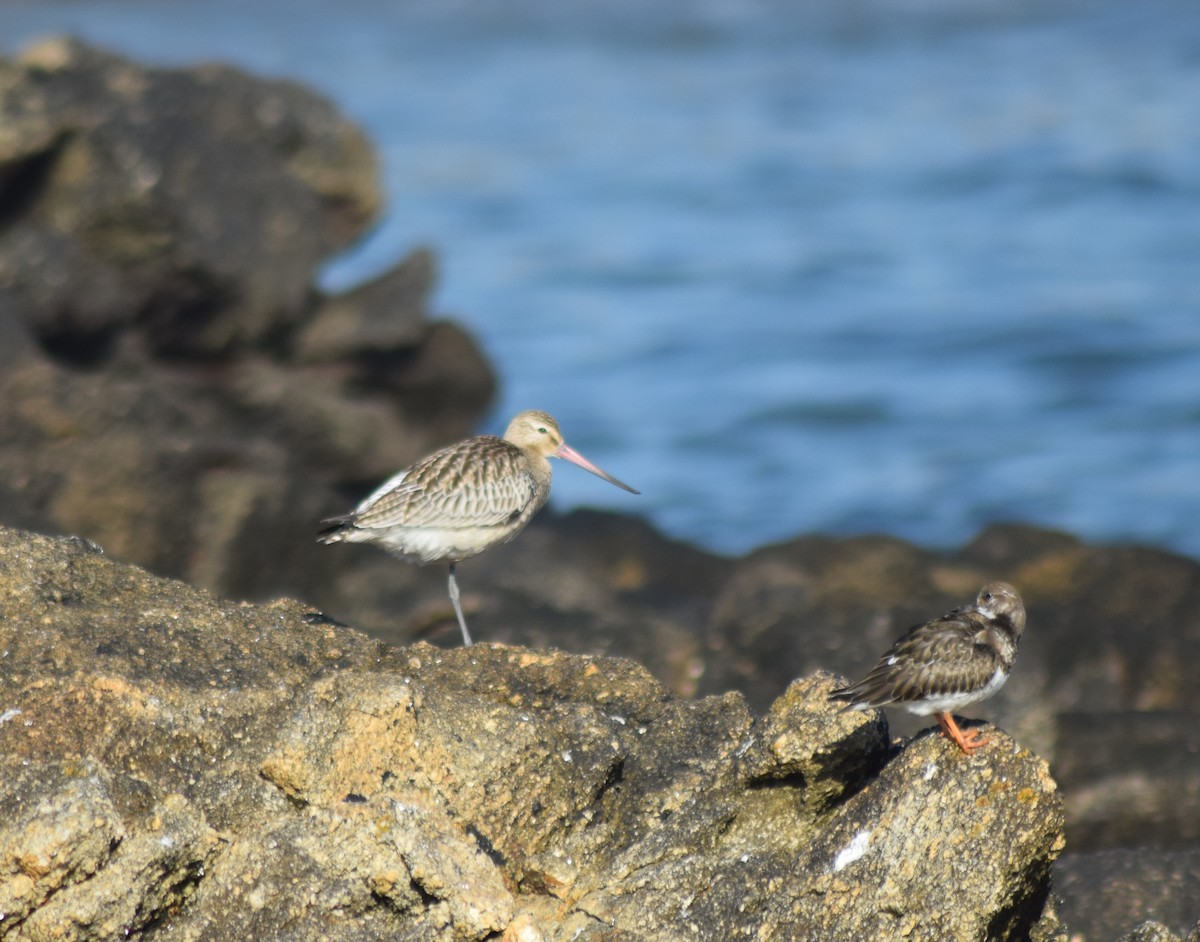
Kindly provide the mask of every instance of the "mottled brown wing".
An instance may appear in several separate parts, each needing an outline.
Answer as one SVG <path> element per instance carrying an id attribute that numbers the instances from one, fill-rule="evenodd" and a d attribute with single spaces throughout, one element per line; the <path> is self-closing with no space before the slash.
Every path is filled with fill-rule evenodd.
<path id="1" fill-rule="evenodd" d="M 517 516 L 537 497 L 537 483 L 518 448 L 497 437 L 480 436 L 436 452 L 385 484 L 363 502 L 353 514 L 353 526 L 362 529 L 382 529 L 401 527 L 450 529 L 501 526 Z"/>
<path id="2" fill-rule="evenodd" d="M 837 699 L 874 706 L 917 701 L 933 695 L 946 695 L 977 689 L 985 684 L 999 665 L 997 654 L 987 643 L 986 629 L 977 613 L 969 610 L 958 610 L 936 620 L 912 628 L 886 652 L 874 669 L 859 682 L 835 693 Z"/>

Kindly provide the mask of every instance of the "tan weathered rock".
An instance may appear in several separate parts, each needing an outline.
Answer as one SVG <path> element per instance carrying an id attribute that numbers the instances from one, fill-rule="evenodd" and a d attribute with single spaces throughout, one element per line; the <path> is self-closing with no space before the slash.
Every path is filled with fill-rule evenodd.
<path id="1" fill-rule="evenodd" d="M 109 777 L 102 765 L 92 758 L 42 761 L 5 754 L 0 797 L 0 864 L 4 871 L 0 883 L 0 931 L 24 919 L 65 886 L 86 880 L 106 865 L 117 844 L 128 834 L 108 794 L 107 781 Z M 11 706 L 5 713 L 9 723 L 19 718 L 23 711 Z"/>
<path id="2" fill-rule="evenodd" d="M 841 683 L 840 679 L 827 673 L 819 672 L 791 683 L 756 726 L 756 736 L 743 764 L 751 779 L 764 781 L 794 779 L 803 785 L 805 799 L 815 813 L 826 809 L 859 788 L 877 773 L 887 759 L 890 747 L 886 717 L 882 711 L 863 712 L 829 708 L 828 697 Z"/>
<path id="3" fill-rule="evenodd" d="M 1051 864 L 1063 848 L 1061 799 L 1045 765 L 998 731 L 992 731 L 986 756 L 965 757 L 934 731 L 916 738 L 866 787 L 836 812 L 809 849 L 802 875 L 770 900 L 768 912 L 780 914 L 779 923 L 838 927 L 825 938 L 1024 939 L 1042 915 Z M 787 938 L 779 929 L 770 938 Z"/>
<path id="4" fill-rule="evenodd" d="M 826 699 L 836 679 L 822 674 L 796 682 L 765 718 L 755 720 L 739 693 L 683 702 L 633 662 L 489 645 L 444 651 L 423 644 L 394 650 L 291 602 L 239 606 L 109 560 L 91 544 L 0 529 L 0 696 L 7 709 L 0 733 L 5 779 L 0 935 L 21 939 L 340 940 L 372 939 L 561 942 L 577 939 L 996 939 L 1053 938 L 1048 868 L 1062 846 L 1062 808 L 1044 764 L 997 730 L 987 750 L 968 758 L 934 733 L 896 749 L 877 715 L 845 713 Z"/>
<path id="5" fill-rule="evenodd" d="M 179 795 L 167 795 L 146 819 L 132 824 L 132 834 L 118 844 L 109 859 L 86 880 L 74 883 L 50 895 L 45 904 L 31 913 L 21 926 L 21 934 L 34 942 L 117 938 L 146 927 L 184 905 L 202 874 L 204 865 L 215 849 L 215 838 L 186 799 Z"/>

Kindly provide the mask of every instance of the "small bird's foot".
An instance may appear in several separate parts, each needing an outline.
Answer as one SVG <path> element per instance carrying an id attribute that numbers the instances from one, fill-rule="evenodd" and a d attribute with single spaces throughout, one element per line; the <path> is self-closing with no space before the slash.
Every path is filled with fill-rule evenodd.
<path id="1" fill-rule="evenodd" d="M 980 739 L 980 730 L 972 728 L 965 731 L 961 730 L 950 713 L 939 713 L 935 714 L 944 735 L 955 743 L 966 755 L 971 755 L 978 749 L 987 744 L 990 740 L 986 738 Z"/>

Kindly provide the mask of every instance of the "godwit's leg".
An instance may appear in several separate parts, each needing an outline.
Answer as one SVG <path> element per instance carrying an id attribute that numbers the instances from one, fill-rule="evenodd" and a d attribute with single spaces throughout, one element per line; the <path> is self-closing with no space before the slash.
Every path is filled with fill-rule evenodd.
<path id="1" fill-rule="evenodd" d="M 450 597 L 463 637 L 464 646 L 471 646 L 472 644 L 461 605 L 459 589 L 456 580 L 456 562 L 451 562 L 449 568 L 448 588 Z"/>

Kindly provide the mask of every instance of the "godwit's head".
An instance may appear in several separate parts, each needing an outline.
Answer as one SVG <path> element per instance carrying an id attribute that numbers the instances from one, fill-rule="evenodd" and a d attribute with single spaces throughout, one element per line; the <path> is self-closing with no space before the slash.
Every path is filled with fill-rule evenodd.
<path id="1" fill-rule="evenodd" d="M 598 476 L 612 484 L 635 494 L 639 492 L 601 469 L 565 443 L 556 420 L 546 412 L 532 410 L 520 413 L 511 420 L 503 436 L 505 440 L 527 452 L 532 453 L 544 459 L 552 457 L 566 460 Z"/>

